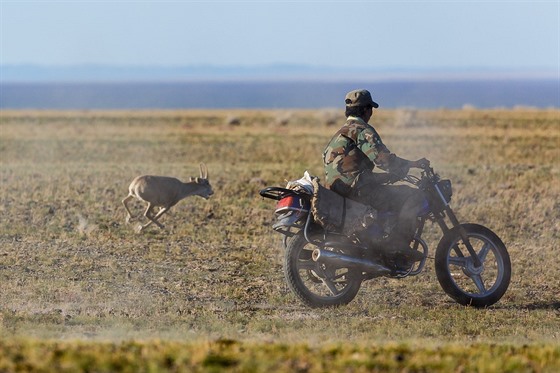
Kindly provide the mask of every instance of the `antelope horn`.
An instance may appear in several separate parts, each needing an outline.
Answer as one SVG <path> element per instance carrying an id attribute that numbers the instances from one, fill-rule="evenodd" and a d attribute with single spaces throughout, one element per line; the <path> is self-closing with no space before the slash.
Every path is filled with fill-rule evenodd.
<path id="1" fill-rule="evenodd" d="M 200 163 L 200 177 L 204 179 L 208 179 L 208 171 L 206 165 L 204 163 Z"/>

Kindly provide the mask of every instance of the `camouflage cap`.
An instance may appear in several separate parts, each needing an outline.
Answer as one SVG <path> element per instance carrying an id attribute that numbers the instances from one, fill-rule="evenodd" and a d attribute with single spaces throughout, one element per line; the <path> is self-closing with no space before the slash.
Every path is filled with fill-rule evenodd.
<path id="1" fill-rule="evenodd" d="M 369 91 L 364 89 L 360 89 L 358 90 L 354 90 L 346 94 L 345 100 L 346 106 L 350 107 L 363 106 L 371 106 L 378 109 L 379 105 L 373 101 L 371 95 Z"/>

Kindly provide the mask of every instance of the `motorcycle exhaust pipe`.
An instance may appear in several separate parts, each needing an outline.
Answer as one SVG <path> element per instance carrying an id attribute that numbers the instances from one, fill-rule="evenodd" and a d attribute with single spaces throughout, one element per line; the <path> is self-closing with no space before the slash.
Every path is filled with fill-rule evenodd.
<path id="1" fill-rule="evenodd" d="M 365 272 L 374 273 L 381 275 L 387 274 L 391 272 L 389 269 L 382 265 L 369 260 L 354 257 L 344 254 L 316 248 L 312 254 L 312 259 L 317 262 L 321 263 L 335 265 L 333 266 L 347 267 L 359 269 Z"/>

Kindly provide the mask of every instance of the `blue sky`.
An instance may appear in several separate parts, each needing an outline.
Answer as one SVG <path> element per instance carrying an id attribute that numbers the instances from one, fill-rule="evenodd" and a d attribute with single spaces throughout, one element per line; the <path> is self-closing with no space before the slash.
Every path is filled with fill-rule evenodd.
<path id="1" fill-rule="evenodd" d="M 453 68 L 560 69 L 560 1 L 316 1 L 50 1 L 0 0 L 0 64 L 76 65 L 81 64 L 182 66 L 196 65 L 241 66 L 288 64 L 358 68 Z"/>

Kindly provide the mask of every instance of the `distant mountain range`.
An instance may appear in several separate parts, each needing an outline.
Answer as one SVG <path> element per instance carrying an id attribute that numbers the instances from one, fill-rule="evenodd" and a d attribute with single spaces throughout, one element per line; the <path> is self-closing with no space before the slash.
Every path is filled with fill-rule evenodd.
<path id="1" fill-rule="evenodd" d="M 209 65 L 187 66 L 133 66 L 87 65 L 53 66 L 27 65 L 0 65 L 0 83 L 81 82 L 160 82 L 217 81 L 321 81 L 337 82 L 352 80 L 383 81 L 414 81 L 418 80 L 431 81 L 504 79 L 508 80 L 529 79 L 560 79 L 559 69 L 547 68 L 507 69 L 491 68 L 424 68 L 346 68 L 289 64 L 276 64 L 274 65 L 246 66 L 215 66 Z"/>

